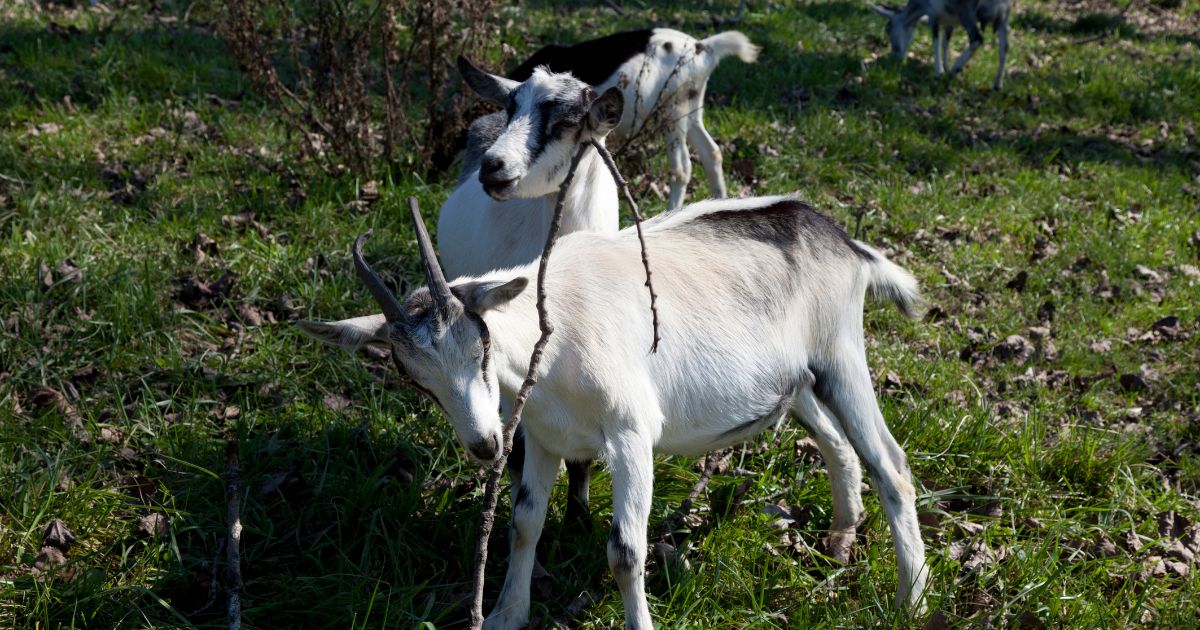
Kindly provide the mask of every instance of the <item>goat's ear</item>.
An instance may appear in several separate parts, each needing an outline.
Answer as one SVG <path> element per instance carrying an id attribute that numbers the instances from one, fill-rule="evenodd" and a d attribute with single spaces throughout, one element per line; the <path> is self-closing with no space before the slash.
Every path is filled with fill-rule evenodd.
<path id="1" fill-rule="evenodd" d="M 526 277 L 517 277 L 507 281 L 485 281 L 465 283 L 457 286 L 460 297 L 467 309 L 478 314 L 502 306 L 517 297 L 529 285 Z"/>
<path id="2" fill-rule="evenodd" d="M 623 114 L 624 102 L 622 92 L 618 87 L 614 86 L 605 91 L 600 97 L 593 100 L 590 106 L 588 115 L 589 125 L 591 129 L 601 136 L 605 135 L 618 125 Z"/>
<path id="3" fill-rule="evenodd" d="M 457 67 L 463 78 L 475 93 L 482 98 L 495 104 L 505 106 L 508 96 L 520 83 L 506 78 L 493 75 L 481 69 L 465 56 L 461 55 L 457 59 Z"/>
<path id="4" fill-rule="evenodd" d="M 300 320 L 297 324 L 303 333 L 323 343 L 340 347 L 349 351 L 354 351 L 368 344 L 387 344 L 390 326 L 383 314 L 374 315 L 331 322 L 325 322 L 309 320 Z"/>
<path id="5" fill-rule="evenodd" d="M 898 9 L 894 9 L 884 6 L 874 4 L 869 5 L 873 11 L 882 16 L 889 19 L 894 16 Z"/>

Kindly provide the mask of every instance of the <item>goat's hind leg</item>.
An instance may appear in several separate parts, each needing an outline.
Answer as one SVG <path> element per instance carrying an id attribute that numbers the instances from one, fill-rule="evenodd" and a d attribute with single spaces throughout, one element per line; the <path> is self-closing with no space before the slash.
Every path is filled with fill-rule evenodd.
<path id="1" fill-rule="evenodd" d="M 982 44 L 984 40 L 977 23 L 976 12 L 977 2 L 967 0 L 956 6 L 956 14 L 961 24 L 966 31 L 969 39 L 968 46 L 960 55 L 950 72 L 951 77 L 958 74 L 970 60 L 973 55 Z"/>
<path id="2" fill-rule="evenodd" d="M 794 396 L 792 412 L 817 443 L 828 472 L 833 496 L 833 517 L 829 535 L 826 541 L 826 553 L 839 563 L 847 563 L 855 539 L 857 526 L 861 523 L 864 511 L 861 495 L 862 474 L 859 460 L 846 436 L 830 411 L 816 399 L 811 388 L 805 387 Z"/>
<path id="3" fill-rule="evenodd" d="M 886 426 L 875 397 L 863 347 L 858 344 L 848 344 L 833 364 L 823 367 L 817 374 L 814 390 L 818 397 L 834 414 L 850 443 L 866 465 L 885 510 L 897 555 L 898 573 L 897 607 L 909 603 L 918 613 L 924 610 L 923 593 L 928 574 L 916 511 L 916 496 L 905 454 Z"/>
<path id="4" fill-rule="evenodd" d="M 670 189 L 668 204 L 668 210 L 674 210 L 681 207 L 686 196 L 688 184 L 692 174 L 692 165 L 686 140 L 687 126 L 687 119 L 672 121 L 667 134 L 667 149 L 669 169 Z"/>
<path id="5" fill-rule="evenodd" d="M 703 108 L 694 111 L 690 116 L 688 131 L 688 137 L 696 150 L 700 161 L 704 168 L 709 187 L 710 193 L 713 198 L 724 198 L 728 196 L 722 168 L 723 160 L 720 148 L 705 128 L 703 118 Z M 700 99 L 704 98 L 701 92 Z"/>
<path id="6" fill-rule="evenodd" d="M 1002 88 L 1005 74 L 1006 62 L 1009 41 L 1008 22 L 1008 17 L 1006 16 L 1001 19 L 996 29 L 999 59 L 997 72 L 993 84 L 993 90 L 999 90 Z"/>

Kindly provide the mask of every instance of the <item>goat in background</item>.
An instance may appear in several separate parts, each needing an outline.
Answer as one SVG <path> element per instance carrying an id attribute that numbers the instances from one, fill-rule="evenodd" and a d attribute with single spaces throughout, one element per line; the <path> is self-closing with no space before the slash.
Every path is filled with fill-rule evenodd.
<path id="1" fill-rule="evenodd" d="M 962 26 L 968 35 L 969 41 L 967 49 L 963 51 L 949 72 L 952 77 L 960 72 L 983 42 L 982 30 L 991 25 L 996 34 L 999 48 L 999 65 L 992 87 L 997 90 L 1002 89 L 1008 49 L 1008 29 L 1012 0 L 910 0 L 905 7 L 872 5 L 873 10 L 888 20 L 887 31 L 891 44 L 892 55 L 898 60 L 904 60 L 918 24 L 926 16 L 930 24 L 933 43 L 935 74 L 943 74 L 949 59 L 949 40 L 956 26 Z"/>

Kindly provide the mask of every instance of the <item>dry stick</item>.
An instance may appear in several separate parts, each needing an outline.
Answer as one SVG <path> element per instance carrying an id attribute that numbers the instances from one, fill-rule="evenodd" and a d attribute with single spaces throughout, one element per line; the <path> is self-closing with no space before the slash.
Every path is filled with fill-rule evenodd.
<path id="1" fill-rule="evenodd" d="M 240 596 L 242 589 L 240 546 L 242 527 L 240 520 L 240 486 L 239 445 L 237 438 L 229 438 L 226 447 L 227 475 L 226 481 L 228 517 L 227 574 L 228 610 L 229 626 L 230 630 L 240 630 L 242 624 Z"/>
<path id="2" fill-rule="evenodd" d="M 504 426 L 503 448 L 496 460 L 488 477 L 475 554 L 475 569 L 471 615 L 471 627 L 477 630 L 481 628 L 484 620 L 482 606 L 488 542 L 494 523 L 499 491 L 499 482 L 513 445 L 514 436 L 526 401 L 537 380 L 537 374 L 543 351 L 553 330 L 546 311 L 545 279 L 550 253 L 557 238 L 561 223 L 562 210 L 566 192 L 573 179 L 577 167 L 589 145 L 584 143 L 571 160 L 567 174 L 560 188 L 547 238 L 540 261 L 537 282 L 537 309 L 541 334 L 533 349 L 526 377 L 514 400 L 512 411 Z"/>
<path id="3" fill-rule="evenodd" d="M 673 513 L 664 520 L 660 527 L 666 535 L 670 534 L 690 511 L 691 507 L 709 482 L 723 456 L 723 451 L 718 451 L 705 456 L 703 471 L 687 497 Z"/>
<path id="4" fill-rule="evenodd" d="M 632 196 L 627 183 L 620 174 L 611 155 L 601 143 L 594 139 L 590 143 L 597 151 L 610 171 L 632 212 L 641 249 L 641 255 L 646 277 L 645 285 L 648 289 L 650 296 L 650 309 L 652 314 L 653 340 L 650 352 L 655 353 L 661 340 L 657 304 L 657 296 L 652 285 L 651 274 L 646 245 L 643 234 L 641 222 L 642 220 L 638 206 Z"/>

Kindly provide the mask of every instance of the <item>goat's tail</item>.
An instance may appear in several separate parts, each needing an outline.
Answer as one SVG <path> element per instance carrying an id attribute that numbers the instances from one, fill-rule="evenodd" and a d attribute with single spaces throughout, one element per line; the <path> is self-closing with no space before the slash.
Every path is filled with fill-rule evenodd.
<path id="1" fill-rule="evenodd" d="M 743 33 L 736 31 L 727 31 L 704 39 L 700 41 L 712 59 L 712 66 L 715 67 L 718 62 L 725 57 L 735 55 L 745 63 L 755 63 L 762 48 L 754 44 Z"/>
<path id="2" fill-rule="evenodd" d="M 887 259 L 884 255 L 875 249 L 859 241 L 854 241 L 855 245 L 870 256 L 865 265 L 868 276 L 868 289 L 874 297 L 886 300 L 895 304 L 906 317 L 917 318 L 924 312 L 925 303 L 920 291 L 918 281 L 911 273 Z"/>

